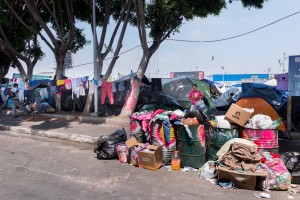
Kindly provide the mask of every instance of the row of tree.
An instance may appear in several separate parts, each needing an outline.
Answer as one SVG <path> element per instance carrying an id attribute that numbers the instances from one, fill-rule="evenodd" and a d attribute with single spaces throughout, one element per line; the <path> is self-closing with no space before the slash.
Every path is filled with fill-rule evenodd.
<path id="1" fill-rule="evenodd" d="M 244 7 L 249 8 L 261 8 L 265 0 L 151 0 L 96 0 L 96 25 L 101 31 L 97 34 L 96 32 L 97 44 L 96 52 L 97 54 L 98 77 L 104 73 L 103 81 L 106 81 L 110 75 L 118 58 L 122 45 L 127 26 L 129 24 L 136 27 L 139 35 L 139 38 L 143 53 L 136 75 L 131 81 L 132 88 L 127 100 L 123 108 L 122 113 L 124 115 L 130 114 L 135 108 L 137 102 L 141 80 L 144 75 L 151 57 L 164 41 L 172 35 L 179 31 L 180 27 L 185 23 L 192 20 L 196 17 L 204 18 L 210 15 L 218 15 L 228 4 L 234 1 L 241 1 Z M 33 70 L 38 60 L 43 58 L 44 54 L 39 42 L 44 42 L 53 53 L 56 61 L 56 79 L 61 79 L 64 72 L 64 59 L 68 51 L 75 53 L 86 45 L 90 43 L 83 33 L 83 30 L 77 27 L 78 22 L 86 22 L 93 26 L 93 22 L 92 13 L 93 13 L 92 0 L 4 0 L 0 1 L 0 57 L 1 75 L 4 76 L 8 71 L 10 67 L 16 67 L 25 81 L 32 78 Z M 114 57 L 110 61 L 107 71 L 102 74 L 103 62 L 111 51 Z M 84 111 L 86 113 L 90 111 L 92 93 L 89 93 L 88 101 Z M 109 36 L 107 31 L 110 24 L 114 24 L 114 30 Z M 151 41 L 147 41 L 147 37 L 151 38 Z M 112 19 L 116 23 L 111 23 Z"/>

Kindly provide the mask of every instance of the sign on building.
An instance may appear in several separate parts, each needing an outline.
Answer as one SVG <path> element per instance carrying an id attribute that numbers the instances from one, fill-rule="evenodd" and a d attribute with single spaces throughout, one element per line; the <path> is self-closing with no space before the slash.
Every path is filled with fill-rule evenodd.
<path id="1" fill-rule="evenodd" d="M 288 95 L 291 96 L 300 96 L 300 55 L 296 55 L 298 56 L 289 56 L 289 60 L 288 83 Z"/>
<path id="2" fill-rule="evenodd" d="M 41 75 L 32 75 L 32 80 L 38 80 L 51 79 L 51 76 Z M 18 78 L 22 78 L 21 74 L 15 73 L 14 72 L 12 78 L 14 79 Z"/>
<path id="3" fill-rule="evenodd" d="M 191 72 L 170 72 L 170 78 L 174 78 L 183 77 L 194 79 L 198 79 L 200 80 L 204 78 L 204 72 L 202 71 L 193 71 Z"/>

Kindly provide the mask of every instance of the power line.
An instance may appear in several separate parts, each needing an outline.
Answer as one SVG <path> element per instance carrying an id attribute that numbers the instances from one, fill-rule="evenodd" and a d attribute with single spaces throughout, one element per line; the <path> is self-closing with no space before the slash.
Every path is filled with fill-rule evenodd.
<path id="1" fill-rule="evenodd" d="M 281 21 L 288 18 L 298 14 L 300 13 L 300 11 L 298 11 L 289 15 L 279 19 L 268 24 L 255 29 L 235 36 L 220 39 L 212 40 L 202 40 L 204 41 L 198 40 L 194 40 L 176 39 L 168 39 L 166 40 L 182 42 L 199 43 L 205 43 L 218 42 L 232 39 L 247 35 L 249 34 L 265 28 Z"/>
<path id="2" fill-rule="evenodd" d="M 188 66 L 191 66 L 191 64 L 180 54 L 172 44 L 168 41 L 167 40 L 168 43 L 173 49 L 183 60 Z"/>
<path id="3" fill-rule="evenodd" d="M 230 37 L 220 39 L 212 40 L 202 40 L 204 41 L 199 40 L 195 40 L 177 39 L 167 39 L 165 40 L 172 41 L 180 42 L 195 43 L 208 43 L 224 41 L 233 39 L 244 36 L 257 31 L 265 28 L 281 21 L 298 14 L 300 13 L 300 11 L 298 11 L 296 12 L 291 14 L 277 20 L 265 25 L 250 31 L 237 35 Z M 141 46 L 142 45 L 138 45 L 136 46 L 131 48 L 115 56 L 110 57 L 103 60 L 108 60 L 114 58 L 129 52 Z M 90 64 L 92 64 L 95 62 L 88 62 L 90 63 L 85 63 L 73 66 L 73 68 Z M 150 41 L 146 43 L 150 43 L 154 41 Z"/>

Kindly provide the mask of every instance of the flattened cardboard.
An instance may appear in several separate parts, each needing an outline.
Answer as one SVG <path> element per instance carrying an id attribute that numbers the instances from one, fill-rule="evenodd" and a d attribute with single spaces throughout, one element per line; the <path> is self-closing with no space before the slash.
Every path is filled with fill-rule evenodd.
<path id="1" fill-rule="evenodd" d="M 151 151 L 142 151 L 138 152 L 139 160 L 139 165 L 144 168 L 156 171 L 156 170 L 160 168 L 163 163 L 162 146 L 160 146 L 148 145 L 147 148 Z M 130 148 L 134 146 L 144 146 L 144 144 L 142 143 L 138 143 L 135 137 L 134 137 L 132 138 L 131 138 L 125 142 L 128 148 Z"/>
<path id="2" fill-rule="evenodd" d="M 236 187 L 243 189 L 255 190 L 257 182 L 258 177 L 263 177 L 261 178 L 267 177 L 267 173 L 259 172 L 252 172 L 242 173 L 232 170 L 230 170 L 224 167 L 219 166 L 217 169 L 218 171 L 218 180 L 226 181 L 230 181 L 233 182 Z"/>
<path id="3" fill-rule="evenodd" d="M 249 118 L 250 118 L 251 112 L 248 112 L 239 106 L 235 104 L 232 104 L 228 110 L 225 116 L 225 119 L 229 121 L 231 123 L 235 123 L 243 127 L 246 123 Z"/>

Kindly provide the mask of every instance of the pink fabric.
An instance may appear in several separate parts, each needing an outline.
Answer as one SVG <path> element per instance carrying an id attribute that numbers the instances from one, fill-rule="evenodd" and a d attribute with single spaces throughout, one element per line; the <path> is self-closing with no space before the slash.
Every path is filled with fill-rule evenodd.
<path id="1" fill-rule="evenodd" d="M 64 81 L 64 85 L 65 84 L 71 83 L 71 79 L 65 79 Z"/>
<path id="2" fill-rule="evenodd" d="M 151 118 L 152 114 L 152 112 L 149 113 L 136 115 L 135 113 L 131 115 L 132 120 L 133 119 L 142 121 L 142 128 L 145 133 L 147 131 L 149 126 L 149 122 Z"/>
<path id="3" fill-rule="evenodd" d="M 104 104 L 106 95 L 107 94 L 110 104 L 113 104 L 114 102 L 114 100 L 112 90 L 112 83 L 110 82 L 104 82 L 102 86 L 101 102 L 101 104 Z"/>

